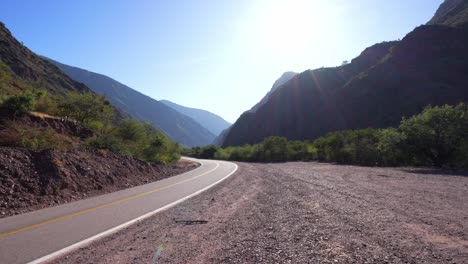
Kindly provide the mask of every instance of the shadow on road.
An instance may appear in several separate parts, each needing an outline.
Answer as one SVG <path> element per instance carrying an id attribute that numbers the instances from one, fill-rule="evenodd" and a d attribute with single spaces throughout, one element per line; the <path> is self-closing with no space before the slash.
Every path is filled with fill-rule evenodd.
<path id="1" fill-rule="evenodd" d="M 430 175 L 435 176 L 455 176 L 468 177 L 468 171 L 461 171 L 451 170 L 432 168 L 417 168 L 413 169 L 402 169 L 403 172 L 418 174 Z"/>

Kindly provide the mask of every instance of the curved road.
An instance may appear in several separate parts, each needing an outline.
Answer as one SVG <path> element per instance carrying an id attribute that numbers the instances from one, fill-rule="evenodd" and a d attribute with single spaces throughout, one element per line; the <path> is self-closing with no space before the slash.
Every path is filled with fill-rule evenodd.
<path id="1" fill-rule="evenodd" d="M 189 172 L 166 179 L 148 184 L 58 206 L 11 217 L 0 219 L 0 263 L 40 263 L 103 236 L 125 227 L 137 221 L 150 216 L 185 200 L 213 186 L 233 174 L 237 169 L 237 165 L 229 162 L 219 161 L 198 160 L 202 165 L 198 168 Z"/>

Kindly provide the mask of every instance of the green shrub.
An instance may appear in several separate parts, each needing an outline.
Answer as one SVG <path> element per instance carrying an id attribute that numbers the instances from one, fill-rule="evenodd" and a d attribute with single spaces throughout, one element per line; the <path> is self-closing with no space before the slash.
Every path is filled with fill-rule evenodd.
<path id="1" fill-rule="evenodd" d="M 45 93 L 41 91 L 31 91 L 19 95 L 15 95 L 4 98 L 2 100 L 1 108 L 12 113 L 17 116 L 25 114 L 33 110 L 35 107 L 37 100 L 45 95 Z"/>
<path id="2" fill-rule="evenodd" d="M 411 158 L 412 163 L 418 165 L 425 165 L 441 167 L 444 166 L 453 166 L 454 160 L 458 159 L 457 154 L 464 151 L 463 144 L 468 138 L 468 107 L 462 103 L 456 106 L 445 105 L 433 107 L 429 106 L 425 108 L 423 112 L 408 119 L 403 119 L 399 128 L 406 138 L 404 146 L 405 151 L 412 154 Z"/>
<path id="3" fill-rule="evenodd" d="M 116 153 L 127 155 L 131 155 L 130 154 L 123 144 L 121 140 L 116 137 L 112 135 L 98 135 L 98 136 L 91 138 L 90 138 L 85 141 L 85 145 L 91 147 L 99 149 L 106 149 Z"/>
<path id="4" fill-rule="evenodd" d="M 379 135 L 379 140 L 377 144 L 377 149 L 380 156 L 380 164 L 386 166 L 409 165 L 408 159 L 409 159 L 408 153 L 404 152 L 404 145 L 406 140 L 406 136 L 394 128 L 380 130 Z"/>
<path id="5" fill-rule="evenodd" d="M 91 92 L 87 93 L 70 92 L 64 97 L 57 97 L 57 108 L 53 114 L 58 116 L 71 118 L 76 120 L 84 124 L 88 124 L 94 121 L 108 122 L 112 120 L 115 116 L 115 111 L 108 100 Z"/>
<path id="6" fill-rule="evenodd" d="M 146 123 L 139 122 L 133 119 L 129 119 L 121 122 L 116 128 L 105 134 L 100 134 L 97 136 L 86 141 L 87 146 L 100 149 L 106 149 L 120 154 L 129 156 L 150 162 L 154 162 L 166 164 L 176 161 L 180 158 L 180 149 L 178 145 L 170 140 L 150 125 Z"/>

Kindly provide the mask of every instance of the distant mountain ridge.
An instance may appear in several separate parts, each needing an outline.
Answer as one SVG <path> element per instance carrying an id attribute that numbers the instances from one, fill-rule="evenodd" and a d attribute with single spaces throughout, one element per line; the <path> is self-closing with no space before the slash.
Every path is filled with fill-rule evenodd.
<path id="1" fill-rule="evenodd" d="M 217 136 L 225 129 L 232 125 L 221 117 L 215 114 L 205 110 L 193 108 L 188 107 L 177 104 L 167 100 L 158 101 L 185 115 L 191 118 L 207 129 L 216 136 Z"/>
<path id="2" fill-rule="evenodd" d="M 157 127 L 171 139 L 184 145 L 189 147 L 209 145 L 215 137 L 215 135 L 189 117 L 180 113 L 164 104 L 141 93 L 119 82 L 104 75 L 60 63 L 56 61 L 48 59 L 70 77 L 77 81 L 85 84 L 98 93 L 109 99 L 113 105 L 133 117 L 139 120 L 148 122 Z"/>
<path id="3" fill-rule="evenodd" d="M 455 104 L 468 101 L 468 24 L 448 24 L 453 26 L 447 26 L 445 22 L 460 18 L 466 11 L 466 7 L 448 16 L 443 16 L 442 22 L 418 27 L 400 41 L 380 43 L 368 48 L 348 64 L 338 67 L 309 70 L 298 75 L 279 88 L 270 96 L 269 100 L 256 111 L 244 113 L 229 130 L 221 145 L 228 146 L 258 143 L 268 136 L 276 135 L 299 140 L 312 140 L 335 130 L 356 129 L 372 127 L 381 128 L 398 125 L 403 116 L 410 116 L 419 112 L 427 105 Z M 462 3 L 458 1 L 446 1 L 440 8 L 445 8 L 452 3 Z M 446 13 L 439 10 L 436 17 Z"/>

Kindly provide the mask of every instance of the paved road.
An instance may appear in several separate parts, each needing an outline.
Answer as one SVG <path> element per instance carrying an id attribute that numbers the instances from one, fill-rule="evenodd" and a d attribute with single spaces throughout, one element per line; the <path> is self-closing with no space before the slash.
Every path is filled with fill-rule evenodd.
<path id="1" fill-rule="evenodd" d="M 149 216 L 203 191 L 226 178 L 236 171 L 237 165 L 227 162 L 217 161 L 197 160 L 203 165 L 192 171 L 156 182 L 120 191 L 33 212 L 6 218 L 0 220 L 0 263 L 38 263 L 97 238 L 129 225 L 136 221 Z"/>

